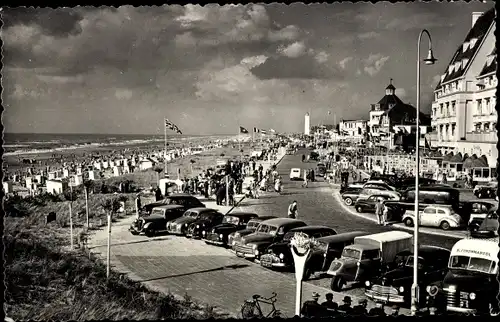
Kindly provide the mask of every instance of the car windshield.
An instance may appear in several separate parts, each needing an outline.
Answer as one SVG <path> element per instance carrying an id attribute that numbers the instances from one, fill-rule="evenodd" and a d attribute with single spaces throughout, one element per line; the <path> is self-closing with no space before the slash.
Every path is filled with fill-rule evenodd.
<path id="1" fill-rule="evenodd" d="M 358 260 L 359 260 L 361 256 L 360 256 L 361 254 L 359 250 L 348 248 L 344 248 L 343 252 L 342 253 L 342 257 L 352 258 Z"/>
<path id="2" fill-rule="evenodd" d="M 163 213 L 161 209 L 154 209 L 151 214 L 154 215 L 163 215 Z"/>
<path id="3" fill-rule="evenodd" d="M 206 212 L 208 213 L 204 213 L 201 215 L 201 219 L 212 219 L 216 217 L 217 215 L 217 213 L 215 212 Z"/>
<path id="4" fill-rule="evenodd" d="M 405 265 L 407 267 L 414 267 L 414 257 L 415 256 L 411 255 L 407 257 Z M 424 261 L 423 258 L 419 257 L 418 260 L 418 269 L 421 269 L 425 266 L 423 265 Z"/>
<path id="5" fill-rule="evenodd" d="M 225 216 L 222 221 L 223 223 L 227 223 L 237 225 L 239 222 L 239 218 L 234 216 Z"/>
<path id="6" fill-rule="evenodd" d="M 196 218 L 200 215 L 196 212 L 189 212 L 186 216 L 194 218 Z"/>
<path id="7" fill-rule="evenodd" d="M 496 264 L 494 261 L 487 259 L 481 258 L 477 258 L 465 256 L 452 256 L 450 259 L 450 268 L 468 270 L 481 272 L 486 273 L 491 273 L 494 271 Z"/>
<path id="8" fill-rule="evenodd" d="M 249 221 L 247 224 L 247 228 L 250 229 L 255 229 L 257 226 L 258 228 L 259 222 L 257 221 Z"/>
<path id="9" fill-rule="evenodd" d="M 260 224 L 257 228 L 256 232 L 267 233 L 268 233 L 271 227 L 267 225 L 263 224 Z"/>

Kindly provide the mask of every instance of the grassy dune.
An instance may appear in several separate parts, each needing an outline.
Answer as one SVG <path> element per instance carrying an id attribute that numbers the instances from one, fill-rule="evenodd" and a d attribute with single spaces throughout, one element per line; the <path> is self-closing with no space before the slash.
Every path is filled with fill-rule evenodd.
<path id="1" fill-rule="evenodd" d="M 84 242 L 89 233 L 84 226 L 86 221 L 84 194 L 75 192 L 77 196 L 73 204 L 74 241 L 77 250 L 69 251 L 69 201 L 46 196 L 36 199 L 18 200 L 6 206 L 22 208 L 23 217 L 6 217 L 4 221 L 5 269 L 6 293 L 4 306 L 7 316 L 16 320 L 75 320 L 168 319 L 178 318 L 187 319 L 223 318 L 224 316 L 214 312 L 213 308 L 195 303 L 186 295 L 182 300 L 152 291 L 120 274 L 112 272 L 110 280 L 106 280 L 106 267 L 87 252 Z M 169 164 L 171 177 L 175 174 L 177 168 L 181 168 L 181 176 L 190 176 L 192 163 L 195 173 L 215 165 L 217 159 L 234 159 L 243 154 L 249 154 L 251 147 L 247 146 L 242 153 L 230 146 L 175 161 Z M 106 214 L 102 208 L 103 201 L 119 198 L 117 194 L 89 194 L 89 210 L 92 227 L 98 227 L 100 223 L 106 223 Z M 150 170 L 107 180 L 132 180 L 137 187 L 148 187 L 156 182 L 156 172 Z M 133 214 L 135 194 L 120 194 L 126 202 L 126 213 Z M 56 222 L 45 225 L 45 215 L 52 211 L 56 212 Z M 126 214 L 115 214 L 113 220 L 118 220 Z M 147 203 L 149 198 L 145 197 L 142 203 Z"/>

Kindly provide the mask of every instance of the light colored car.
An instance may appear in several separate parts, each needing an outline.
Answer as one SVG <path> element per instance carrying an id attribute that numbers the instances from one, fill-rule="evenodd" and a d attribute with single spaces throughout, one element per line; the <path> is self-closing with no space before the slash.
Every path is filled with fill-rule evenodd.
<path id="1" fill-rule="evenodd" d="M 451 228 L 459 228 L 463 225 L 463 221 L 460 215 L 459 215 L 453 210 L 451 206 L 443 205 L 437 205 L 435 206 L 427 206 L 424 210 L 419 212 L 419 222 L 421 226 L 434 227 L 438 227 L 444 230 L 448 230 Z M 413 227 L 415 218 L 414 211 L 406 211 L 402 218 L 402 220 L 406 226 Z"/>
<path id="2" fill-rule="evenodd" d="M 301 178 L 301 169 L 299 168 L 293 168 L 290 170 L 290 174 L 289 176 L 290 180 L 300 180 Z"/>

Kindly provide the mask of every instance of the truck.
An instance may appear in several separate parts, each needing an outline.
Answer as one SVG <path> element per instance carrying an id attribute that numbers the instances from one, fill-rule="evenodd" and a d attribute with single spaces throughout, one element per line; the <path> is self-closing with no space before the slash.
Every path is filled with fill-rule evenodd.
<path id="1" fill-rule="evenodd" d="M 500 250 L 498 237 L 492 238 L 466 238 L 458 241 L 452 248 L 448 265 L 448 271 L 444 278 L 441 282 L 429 285 L 425 288 L 428 294 L 427 302 L 427 306 L 435 312 L 457 313 L 468 315 L 498 315 L 500 310 L 499 303 L 497 297 L 500 291 L 498 281 L 499 275 L 498 262 L 499 264 L 498 254 Z"/>
<path id="2" fill-rule="evenodd" d="M 395 259 L 396 254 L 411 247 L 413 243 L 413 236 L 409 233 L 398 231 L 391 231 L 387 232 L 357 237 L 354 240 L 354 244 L 344 247 L 341 258 L 333 260 L 326 274 L 332 276 L 330 288 L 334 291 L 341 291 L 344 286 L 348 283 L 364 282 L 383 273 L 384 268 L 391 266 Z"/>

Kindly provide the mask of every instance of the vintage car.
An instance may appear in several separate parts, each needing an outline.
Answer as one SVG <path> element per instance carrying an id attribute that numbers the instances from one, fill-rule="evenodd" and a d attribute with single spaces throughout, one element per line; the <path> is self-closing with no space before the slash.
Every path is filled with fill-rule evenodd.
<path id="1" fill-rule="evenodd" d="M 479 199 L 484 198 L 490 198 L 494 199 L 496 197 L 496 193 L 498 186 L 498 182 L 496 181 L 492 181 L 494 182 L 489 182 L 488 184 L 476 185 L 473 190 L 473 194 Z"/>
<path id="2" fill-rule="evenodd" d="M 392 190 L 388 190 L 384 188 L 376 188 L 373 187 L 369 188 L 364 188 L 359 192 L 358 199 L 356 200 L 366 199 L 371 196 L 374 195 L 384 196 L 388 199 L 395 200 L 400 200 L 401 195 L 397 192 Z"/>
<path id="3" fill-rule="evenodd" d="M 281 241 L 287 232 L 295 228 L 296 228 L 308 225 L 301 220 L 286 218 L 274 218 L 276 219 L 271 219 L 261 222 L 254 233 L 249 234 L 233 245 L 233 248 L 237 256 L 252 259 L 259 260 L 261 254 L 265 253 L 266 248 L 272 244 Z"/>
<path id="4" fill-rule="evenodd" d="M 221 212 L 205 212 L 196 220 L 189 225 L 185 236 L 189 238 L 200 239 L 202 238 L 202 232 L 209 230 L 213 227 L 222 223 L 224 216 Z"/>
<path id="5" fill-rule="evenodd" d="M 498 231 L 499 225 L 498 216 L 496 208 L 490 211 L 490 212 L 477 228 L 470 231 L 471 237 L 480 238 L 488 238 L 498 236 Z"/>
<path id="6" fill-rule="evenodd" d="M 142 207 L 141 211 L 147 213 L 147 214 L 151 213 L 152 209 L 158 206 L 175 204 L 184 206 L 187 209 L 201 207 L 205 207 L 205 205 L 195 197 L 189 194 L 177 193 L 178 194 L 173 194 L 167 197 L 162 200 L 148 204 Z"/>
<path id="7" fill-rule="evenodd" d="M 347 187 L 343 192 L 341 196 L 344 201 L 346 205 L 351 206 L 355 203 L 354 202 L 358 199 L 359 194 L 362 189 L 363 188 L 351 188 Z"/>
<path id="8" fill-rule="evenodd" d="M 444 230 L 448 230 L 451 228 L 459 228 L 463 226 L 463 221 L 461 216 L 454 211 L 452 206 L 446 205 L 437 205 L 433 206 L 427 206 L 424 210 L 419 212 L 419 222 L 421 226 L 434 227 L 438 227 Z M 415 218 L 414 211 L 406 211 L 402 218 L 405 225 L 409 227 L 413 227 Z"/>
<path id="9" fill-rule="evenodd" d="M 332 276 L 330 288 L 334 291 L 340 291 L 348 283 L 363 282 L 381 274 L 385 268 L 393 263 L 396 254 L 405 249 L 410 248 L 413 242 L 413 238 L 411 234 L 399 231 L 390 231 L 388 232 L 355 237 L 353 244 L 345 247 L 342 252 L 341 258 L 333 260 L 327 272 L 328 275 Z"/>
<path id="10" fill-rule="evenodd" d="M 413 249 L 407 249 L 397 254 L 394 261 L 396 268 L 390 270 L 379 276 L 365 282 L 365 296 L 377 302 L 405 304 L 409 304 L 411 299 L 411 289 L 413 281 L 413 268 L 414 262 Z M 418 260 L 418 283 L 420 288 L 424 288 L 428 285 L 442 280 L 447 271 L 448 260 L 450 254 L 450 250 L 440 247 L 423 245 L 419 247 Z M 419 303 L 425 302 L 425 292 L 420 292 L 420 296 Z"/>
<path id="11" fill-rule="evenodd" d="M 379 199 L 383 200 L 384 201 L 389 199 L 389 197 L 385 195 L 382 195 L 376 194 L 364 199 L 358 199 L 354 204 L 356 211 L 360 213 L 365 212 L 375 212 L 376 205 L 379 201 Z"/>
<path id="12" fill-rule="evenodd" d="M 290 170 L 289 179 L 292 180 L 300 180 L 302 179 L 301 174 L 301 169 L 299 168 L 293 168 Z"/>
<path id="13" fill-rule="evenodd" d="M 269 246 L 264 254 L 260 258 L 260 262 L 261 266 L 269 268 L 282 268 L 289 269 L 293 268 L 293 256 L 290 247 L 290 240 L 295 234 L 300 232 L 305 234 L 311 238 L 317 239 L 318 238 L 327 236 L 336 235 L 336 231 L 330 227 L 322 226 L 304 226 L 289 230 L 280 242 L 274 243 Z"/>
<path id="14" fill-rule="evenodd" d="M 478 201 L 470 201 L 463 204 L 459 212 L 468 214 L 468 223 L 467 227 L 470 232 L 475 231 L 480 227 L 482 223 L 489 213 L 496 211 L 497 206 L 494 203 L 486 201 Z M 463 214 L 462 217 L 464 219 L 465 216 Z"/>
<path id="15" fill-rule="evenodd" d="M 316 170 L 315 175 L 319 177 L 325 177 L 327 172 L 327 169 L 324 163 L 318 163 L 316 167 Z"/>
<path id="16" fill-rule="evenodd" d="M 448 271 L 441 283 L 432 284 L 427 286 L 426 290 L 429 295 L 427 306 L 438 312 L 457 313 L 471 315 L 498 315 L 500 311 L 499 303 L 497 297 L 500 290 L 498 281 L 499 275 L 498 260 L 499 246 L 499 239 L 496 237 L 488 239 L 463 239 L 458 241 L 452 248 L 448 265 Z"/>
<path id="17" fill-rule="evenodd" d="M 166 224 L 168 221 L 176 219 L 182 216 L 186 210 L 185 206 L 173 204 L 171 205 L 166 205 L 160 206 L 153 208 L 150 215 L 146 216 L 142 216 L 135 220 L 130 226 L 129 231 L 134 235 L 138 235 L 143 234 L 149 237 L 153 237 L 159 233 L 166 232 Z"/>
<path id="18" fill-rule="evenodd" d="M 247 223 L 246 228 L 237 231 L 229 234 L 228 237 L 228 246 L 232 247 L 236 242 L 240 241 L 243 237 L 255 232 L 260 223 L 266 220 L 277 218 L 278 217 L 274 216 L 267 215 L 265 216 L 260 216 L 252 219 Z"/>
<path id="19" fill-rule="evenodd" d="M 223 246 L 228 246 L 228 237 L 230 234 L 242 229 L 245 229 L 249 221 L 253 219 L 258 217 L 258 215 L 254 213 L 244 212 L 234 212 L 224 216 L 221 224 L 215 226 L 210 230 L 202 230 L 202 238 L 207 244 L 211 244 Z"/>
<path id="20" fill-rule="evenodd" d="M 196 221 L 200 219 L 205 218 L 210 214 L 214 213 L 218 213 L 218 211 L 214 209 L 208 208 L 191 208 L 184 213 L 183 216 L 171 221 L 167 222 L 167 229 L 168 233 L 178 235 L 186 235 L 189 226 Z"/>

